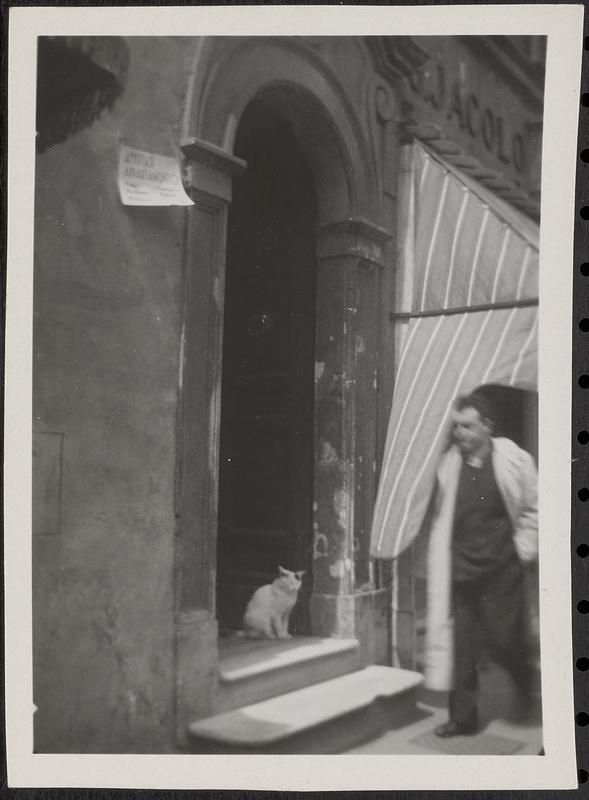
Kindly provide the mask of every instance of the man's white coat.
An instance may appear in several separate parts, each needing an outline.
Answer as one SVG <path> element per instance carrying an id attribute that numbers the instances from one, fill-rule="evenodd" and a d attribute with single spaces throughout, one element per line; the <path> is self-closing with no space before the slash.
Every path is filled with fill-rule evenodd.
<path id="1" fill-rule="evenodd" d="M 452 689 L 453 656 L 451 606 L 451 550 L 455 502 L 462 461 L 461 452 L 453 445 L 443 456 L 437 475 L 438 484 L 427 558 L 427 617 L 425 659 L 425 677 L 427 687 L 438 690 Z M 492 460 L 495 477 L 512 524 L 515 548 L 521 561 L 525 563 L 535 560 L 538 551 L 537 476 L 535 464 L 531 455 L 506 438 L 493 438 L 492 443 Z"/>

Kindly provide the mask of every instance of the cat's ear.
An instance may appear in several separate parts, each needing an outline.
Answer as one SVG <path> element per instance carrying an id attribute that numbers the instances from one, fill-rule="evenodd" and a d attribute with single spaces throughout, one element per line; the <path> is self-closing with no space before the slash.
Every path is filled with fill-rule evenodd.
<path id="1" fill-rule="evenodd" d="M 279 565 L 278 568 L 279 571 L 281 575 L 285 576 L 290 574 L 290 571 L 286 569 Z"/>
<path id="2" fill-rule="evenodd" d="M 300 571 L 296 571 L 295 573 L 296 577 L 300 580 L 305 573 L 306 572 L 302 570 Z"/>

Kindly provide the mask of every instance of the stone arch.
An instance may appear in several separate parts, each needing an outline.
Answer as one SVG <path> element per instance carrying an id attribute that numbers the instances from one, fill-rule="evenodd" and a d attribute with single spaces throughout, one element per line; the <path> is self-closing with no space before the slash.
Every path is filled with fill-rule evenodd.
<path id="1" fill-rule="evenodd" d="M 204 37 L 198 40 L 186 98 L 181 145 L 185 158 L 187 189 L 195 203 L 186 212 L 184 307 L 178 443 L 176 570 L 178 717 L 179 732 L 187 719 L 211 715 L 214 709 L 214 678 L 218 655 L 216 603 L 221 396 L 228 216 L 235 179 L 248 165 L 234 153 L 235 135 L 245 110 L 255 98 L 289 122 L 310 169 L 317 201 L 316 284 L 314 311 L 314 388 L 312 428 L 312 542 L 312 593 L 309 599 L 310 631 L 313 635 L 359 638 L 367 649 L 376 636 L 369 610 L 379 589 L 369 566 L 369 520 L 374 493 L 378 358 L 382 271 L 391 249 L 391 232 L 381 227 L 381 187 L 368 132 L 368 121 L 360 118 L 367 100 L 356 88 L 356 101 L 309 41 L 271 37 Z M 207 656 L 200 676 L 193 673 L 196 653 Z"/>
<path id="2" fill-rule="evenodd" d="M 320 225 L 355 218 L 377 223 L 379 218 L 378 182 L 367 142 L 351 103 L 337 77 L 309 45 L 299 40 L 268 37 L 227 38 L 201 39 L 197 47 L 183 124 L 183 141 L 204 141 L 232 154 L 236 130 L 244 110 L 254 98 L 262 98 L 290 123 L 309 163 L 317 187 Z"/>

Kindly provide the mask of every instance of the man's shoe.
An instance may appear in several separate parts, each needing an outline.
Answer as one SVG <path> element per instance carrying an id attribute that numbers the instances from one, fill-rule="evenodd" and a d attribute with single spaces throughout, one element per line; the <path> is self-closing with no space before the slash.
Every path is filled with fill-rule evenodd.
<path id="1" fill-rule="evenodd" d="M 477 729 L 477 723 L 460 723 L 450 720 L 434 729 L 434 732 L 436 736 L 443 738 L 448 738 L 461 735 L 472 735 L 476 733 Z"/>

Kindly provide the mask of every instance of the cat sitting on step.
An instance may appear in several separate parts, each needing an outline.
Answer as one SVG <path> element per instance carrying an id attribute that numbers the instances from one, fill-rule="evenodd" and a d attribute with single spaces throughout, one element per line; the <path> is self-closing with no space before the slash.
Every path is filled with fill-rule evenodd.
<path id="1" fill-rule="evenodd" d="M 302 581 L 303 570 L 295 572 L 279 567 L 280 576 L 270 584 L 264 585 L 257 589 L 247 605 L 243 622 L 245 636 L 256 638 L 275 638 L 284 639 L 291 638 L 288 629 L 290 614 L 297 600 L 298 594 Z"/>

